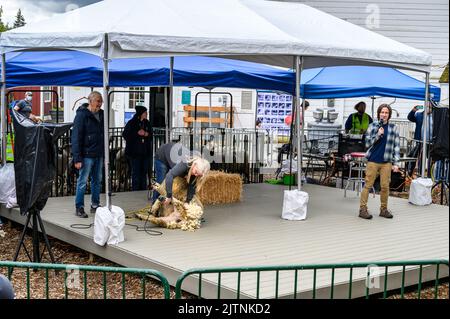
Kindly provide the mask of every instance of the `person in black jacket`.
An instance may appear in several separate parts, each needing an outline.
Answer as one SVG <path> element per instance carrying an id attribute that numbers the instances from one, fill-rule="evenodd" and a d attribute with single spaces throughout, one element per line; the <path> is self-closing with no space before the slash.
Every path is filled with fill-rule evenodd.
<path id="1" fill-rule="evenodd" d="M 11 283 L 8 279 L 8 278 L 1 274 L 0 275 L 0 300 L 3 299 L 14 299 L 15 297 L 14 289 Z"/>
<path id="2" fill-rule="evenodd" d="M 151 151 L 150 124 L 147 118 L 148 115 L 147 110 L 144 106 L 137 105 L 135 108 L 136 113 L 130 121 L 128 121 L 122 134 L 126 142 L 125 154 L 129 159 L 131 164 L 132 184 L 132 191 L 141 190 L 147 190 L 147 179 L 149 167 Z"/>
<path id="3" fill-rule="evenodd" d="M 78 108 L 75 116 L 72 135 L 72 151 L 74 166 L 79 172 L 77 183 L 75 203 L 77 216 L 83 218 L 89 217 L 84 210 L 84 198 L 88 177 L 91 176 L 91 213 L 95 213 L 95 211 L 100 205 L 100 197 L 104 157 L 104 126 L 103 122 L 104 118 L 103 110 L 100 109 L 103 103 L 102 95 L 96 91 L 92 91 L 88 97 L 89 103 L 84 104 Z"/>

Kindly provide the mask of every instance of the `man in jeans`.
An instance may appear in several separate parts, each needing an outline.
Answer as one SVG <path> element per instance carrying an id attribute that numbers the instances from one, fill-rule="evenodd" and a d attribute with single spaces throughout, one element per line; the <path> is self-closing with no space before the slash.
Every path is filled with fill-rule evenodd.
<path id="1" fill-rule="evenodd" d="M 398 167 L 400 156 L 400 144 L 399 131 L 395 124 L 389 123 L 392 113 L 392 109 L 388 104 L 383 104 L 378 107 L 377 114 L 378 120 L 371 123 L 366 133 L 365 143 L 368 150 L 366 154 L 368 161 L 366 169 L 365 186 L 361 194 L 359 216 L 364 219 L 371 219 L 372 215 L 368 211 L 367 204 L 369 192 L 373 185 L 378 174 L 380 174 L 380 180 L 381 188 L 380 197 L 381 201 L 380 216 L 386 218 L 393 218 L 392 214 L 388 209 L 388 200 L 391 174 L 391 170 L 395 172 L 399 171 Z"/>
<path id="2" fill-rule="evenodd" d="M 421 160 L 424 156 L 421 156 L 423 135 L 425 131 L 424 122 L 424 111 L 422 110 L 423 106 L 417 105 L 416 104 L 410 112 L 407 117 L 409 121 L 416 123 L 414 138 L 415 146 L 408 155 L 408 157 L 419 157 L 420 159 L 417 164 L 418 167 L 421 167 Z M 430 104 L 427 110 L 427 129 L 426 134 L 428 143 L 432 142 L 433 123 L 432 112 L 432 107 Z M 412 176 L 416 167 L 416 162 L 411 162 L 407 164 L 407 166 L 409 175 Z M 429 145 L 427 145 L 427 149 L 425 158 L 428 158 L 429 150 Z M 430 177 L 430 166 L 427 171 Z"/>
<path id="3" fill-rule="evenodd" d="M 88 99 L 89 103 L 84 104 L 78 108 L 74 122 L 72 137 L 72 150 L 73 160 L 75 167 L 79 172 L 77 183 L 75 203 L 76 209 L 76 216 L 83 218 L 89 217 L 85 212 L 84 207 L 84 197 L 88 178 L 91 176 L 91 207 L 90 212 L 94 214 L 96 210 L 100 205 L 100 197 L 103 167 L 104 157 L 104 130 L 103 119 L 104 117 L 103 110 L 100 109 L 103 103 L 102 95 L 98 91 L 94 91 L 89 94 Z"/>

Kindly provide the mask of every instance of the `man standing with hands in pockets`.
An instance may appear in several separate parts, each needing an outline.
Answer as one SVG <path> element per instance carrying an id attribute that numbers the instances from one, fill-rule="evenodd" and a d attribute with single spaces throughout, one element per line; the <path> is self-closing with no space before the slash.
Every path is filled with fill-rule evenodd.
<path id="1" fill-rule="evenodd" d="M 104 157 L 104 134 L 103 130 L 104 126 L 103 121 L 104 115 L 101 109 L 103 102 L 102 96 L 98 91 L 94 91 L 89 94 L 88 98 L 89 104 L 85 103 L 77 109 L 72 135 L 72 151 L 75 168 L 79 170 L 79 176 L 77 182 L 75 203 L 76 209 L 76 216 L 83 218 L 89 217 L 85 212 L 84 207 L 84 197 L 88 178 L 91 176 L 91 205 L 90 212 L 94 214 L 96 210 L 100 205 L 100 197 L 103 167 Z"/>

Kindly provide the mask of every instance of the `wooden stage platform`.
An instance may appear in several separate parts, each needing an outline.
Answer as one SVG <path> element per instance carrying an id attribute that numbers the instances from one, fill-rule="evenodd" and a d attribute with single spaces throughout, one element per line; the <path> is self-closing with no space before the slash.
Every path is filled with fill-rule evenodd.
<path id="1" fill-rule="evenodd" d="M 163 273 L 173 286 L 182 272 L 195 267 L 220 267 L 307 264 L 424 260 L 449 258 L 449 210 L 447 206 L 432 205 L 425 207 L 419 207 L 409 204 L 405 199 L 389 198 L 394 217 L 391 221 L 378 216 L 379 196 L 369 198 L 369 210 L 375 215 L 371 221 L 357 218 L 359 199 L 354 192 L 348 192 L 348 197 L 344 198 L 343 190 L 315 185 L 305 185 L 305 190 L 309 193 L 308 218 L 304 221 L 288 221 L 280 219 L 285 186 L 262 184 L 244 185 L 243 199 L 240 203 L 206 208 L 202 228 L 195 232 L 161 229 L 163 236 L 150 236 L 129 226 L 125 227 L 125 242 L 115 246 L 100 247 L 93 242 L 93 228 L 85 230 L 73 229 L 70 224 L 93 224 L 93 218 L 81 219 L 74 216 L 74 197 L 50 198 L 42 216 L 48 234 L 104 258 L 124 266 L 157 269 Z M 116 193 L 112 203 L 121 207 L 127 212 L 139 209 L 147 205 L 146 192 Z M 347 298 L 348 271 L 336 271 L 334 298 Z M 280 274 L 279 296 L 290 298 L 293 292 L 293 274 Z M 222 297 L 235 298 L 236 275 L 231 276 L 223 275 L 222 280 Z M 274 298 L 275 276 L 268 275 L 262 279 L 260 298 Z M 202 297 L 217 298 L 217 276 L 205 276 Z M 254 298 L 255 294 L 254 274 L 242 277 L 241 297 Z M 365 292 L 364 281 L 365 272 L 354 271 L 353 297 L 363 296 Z M 312 287 L 312 273 L 302 275 L 299 298 L 310 296 Z M 329 274 L 321 274 L 317 279 L 318 297 L 329 295 Z M 2 205 L 0 211 L 1 216 L 17 222 L 24 222 L 17 209 L 8 210 Z M 388 286 L 393 289 L 400 286 L 400 276 L 397 269 L 391 268 Z M 187 279 L 182 289 L 190 292 L 197 293 L 197 279 Z M 409 269 L 406 281 L 411 284 L 417 283 L 418 269 Z M 436 272 L 424 269 L 423 280 L 433 280 Z M 440 276 L 448 276 L 448 269 L 441 268 Z M 130 223 L 144 225 L 139 220 Z"/>

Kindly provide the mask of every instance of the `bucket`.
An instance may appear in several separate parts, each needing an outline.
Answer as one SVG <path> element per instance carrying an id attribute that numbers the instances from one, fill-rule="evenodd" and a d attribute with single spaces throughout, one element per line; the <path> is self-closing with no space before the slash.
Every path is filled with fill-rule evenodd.
<path id="1" fill-rule="evenodd" d="M 295 174 L 285 174 L 283 177 L 283 184 L 286 185 L 296 185 L 296 178 Z"/>

